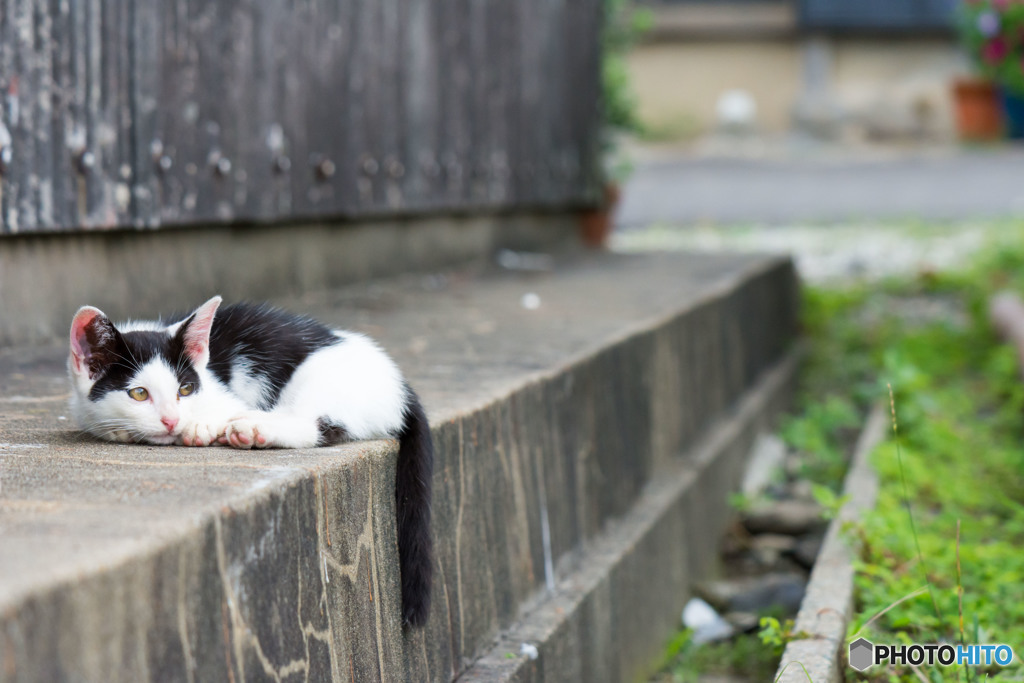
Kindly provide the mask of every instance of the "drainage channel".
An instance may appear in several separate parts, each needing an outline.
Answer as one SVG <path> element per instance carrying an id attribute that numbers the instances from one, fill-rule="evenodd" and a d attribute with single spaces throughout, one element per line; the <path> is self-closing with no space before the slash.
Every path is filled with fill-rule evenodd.
<path id="1" fill-rule="evenodd" d="M 761 436 L 753 452 L 737 503 L 739 517 L 722 542 L 723 578 L 694 585 L 694 597 L 685 607 L 682 618 L 685 629 L 669 645 L 665 664 L 650 682 L 744 683 L 763 680 L 816 683 L 841 681 L 846 630 L 853 611 L 853 553 L 844 527 L 874 505 L 878 484 L 867 458 L 885 435 L 886 414 L 880 407 L 871 410 L 859 430 L 849 430 L 844 451 L 850 455 L 841 495 L 834 496 L 833 507 L 816 498 L 808 481 L 799 475 L 799 454 L 793 453 L 775 436 Z M 759 643 L 761 615 L 776 615 L 780 640 L 788 640 L 781 658 Z M 831 511 L 831 522 L 824 519 L 826 510 Z M 795 614 L 791 627 L 785 622 Z"/>

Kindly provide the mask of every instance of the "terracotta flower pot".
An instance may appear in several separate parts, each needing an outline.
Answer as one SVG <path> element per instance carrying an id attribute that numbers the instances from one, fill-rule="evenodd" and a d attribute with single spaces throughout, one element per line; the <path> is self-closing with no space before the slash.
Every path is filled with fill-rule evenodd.
<path id="1" fill-rule="evenodd" d="M 620 187 L 616 183 L 610 182 L 605 185 L 602 205 L 594 209 L 583 211 L 580 216 L 580 229 L 582 241 L 590 248 L 605 248 L 614 225 L 613 215 L 621 195 Z"/>
<path id="2" fill-rule="evenodd" d="M 992 82 L 976 79 L 962 79 L 954 82 L 953 87 L 954 106 L 958 132 L 961 139 L 968 141 L 991 141 L 1001 139 L 1003 132 L 1002 108 L 997 87 Z"/>

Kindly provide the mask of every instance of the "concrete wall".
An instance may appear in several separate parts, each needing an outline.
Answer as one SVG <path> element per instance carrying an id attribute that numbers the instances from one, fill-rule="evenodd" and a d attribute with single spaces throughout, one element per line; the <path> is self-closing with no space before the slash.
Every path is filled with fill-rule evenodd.
<path id="1" fill-rule="evenodd" d="M 707 577 L 749 445 L 787 400 L 796 368 L 789 350 L 797 330 L 798 281 L 789 260 L 741 255 L 603 255 L 563 259 L 545 276 L 468 277 L 441 290 L 410 282 L 380 284 L 385 305 L 368 306 L 360 285 L 306 311 L 331 324 L 344 319 L 373 334 L 404 369 L 430 412 L 436 454 L 432 519 L 436 567 L 430 620 L 422 630 L 404 631 L 400 623 L 394 499 L 395 443 L 376 441 L 293 451 L 163 448 L 93 442 L 77 436 L 64 420 L 62 348 L 27 366 L 35 388 L 0 391 L 3 494 L 0 507 L 0 683 L 192 681 L 450 681 L 484 655 L 525 673 L 484 679 L 604 683 L 635 680 L 653 664 L 689 596 L 689 581 Z M 518 302 L 526 286 L 543 297 L 541 309 L 525 310 Z M 525 639 L 516 624 L 537 625 L 536 606 L 552 617 Z M 532 661 L 519 652 L 523 640 L 536 643 L 542 656 Z M 498 636 L 511 628 L 514 645 L 493 651 Z M 417 351 L 409 341 L 425 333 L 430 345 Z M 13 376 L 0 353 L 0 382 Z M 20 353 L 12 368 L 27 368 Z"/>
<path id="2" fill-rule="evenodd" d="M 230 300 L 256 300 L 325 289 L 357 281 L 408 272 L 423 272 L 472 259 L 489 258 L 498 248 L 549 249 L 573 240 L 577 227 L 575 213 L 524 213 L 504 215 L 448 216 L 339 223 L 306 223 L 289 226 L 214 226 L 190 229 L 11 236 L 0 238 L 0 347 L 63 340 L 75 309 L 86 304 L 123 315 L 149 316 L 188 309 L 218 293 Z"/>
<path id="3" fill-rule="evenodd" d="M 722 92 L 736 88 L 746 90 L 754 97 L 758 108 L 757 126 L 762 132 L 777 133 L 791 129 L 794 108 L 804 88 L 804 40 L 796 35 L 734 39 L 687 37 L 639 45 L 629 57 L 629 67 L 642 121 L 663 136 L 687 136 L 715 129 L 715 105 Z M 845 132 L 857 136 L 952 136 L 953 128 L 949 83 L 954 76 L 968 71 L 953 39 L 940 39 L 831 38 L 826 43 L 830 92 L 847 122 Z"/>

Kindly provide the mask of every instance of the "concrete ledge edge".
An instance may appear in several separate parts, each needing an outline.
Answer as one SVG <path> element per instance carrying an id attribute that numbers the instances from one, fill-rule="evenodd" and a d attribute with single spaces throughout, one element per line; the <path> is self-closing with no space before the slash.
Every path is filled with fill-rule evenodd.
<path id="1" fill-rule="evenodd" d="M 805 683 L 809 678 L 814 683 L 838 683 L 846 679 L 841 665 L 848 624 L 853 615 L 854 554 L 843 532 L 844 525 L 857 520 L 865 512 L 873 508 L 878 493 L 878 478 L 868 460 L 875 448 L 884 438 L 887 421 L 885 409 L 877 405 L 869 415 L 859 436 L 843 490 L 849 498 L 830 525 L 810 578 L 805 596 L 794 624 L 795 633 L 806 633 L 809 637 L 787 643 L 774 680 L 778 683 Z"/>

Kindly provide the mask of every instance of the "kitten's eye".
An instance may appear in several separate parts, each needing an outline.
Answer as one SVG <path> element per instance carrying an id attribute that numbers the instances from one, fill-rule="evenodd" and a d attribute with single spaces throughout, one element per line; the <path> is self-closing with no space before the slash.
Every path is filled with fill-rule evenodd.
<path id="1" fill-rule="evenodd" d="M 143 401 L 147 400 L 148 396 L 148 392 L 145 388 L 141 387 L 136 387 L 128 390 L 128 395 L 133 399 L 137 401 Z"/>
<path id="2" fill-rule="evenodd" d="M 193 393 L 194 389 L 194 384 L 190 382 L 187 382 L 182 384 L 179 388 L 178 392 L 179 396 L 187 396 Z"/>

